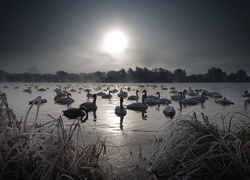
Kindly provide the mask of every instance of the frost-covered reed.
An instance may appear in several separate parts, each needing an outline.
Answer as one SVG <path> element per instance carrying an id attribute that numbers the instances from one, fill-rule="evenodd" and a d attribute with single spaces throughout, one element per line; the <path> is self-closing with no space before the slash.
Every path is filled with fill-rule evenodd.
<path id="1" fill-rule="evenodd" d="M 202 113 L 200 114 L 192 113 L 194 114 L 174 119 L 168 123 L 163 131 L 162 146 L 152 157 L 151 166 L 148 170 L 150 172 L 156 177 L 160 179 L 238 179 L 249 179 L 250 175 L 250 118 L 240 113 L 230 113 L 220 117 L 221 121 L 215 123 Z M 216 125 L 220 123 L 220 126 Z"/>
<path id="2" fill-rule="evenodd" d="M 37 109 L 37 113 L 33 122 L 28 121 L 28 115 L 34 104 L 31 105 L 25 118 L 20 120 L 17 120 L 13 111 L 9 108 L 6 95 L 4 93 L 0 95 L 0 179 L 82 179 L 106 179 L 105 173 L 102 169 L 102 163 L 99 158 L 105 151 L 105 143 L 98 141 L 98 143 L 92 145 L 84 143 L 79 121 L 75 120 L 69 128 L 65 128 L 62 118 L 55 118 L 51 117 L 51 121 L 44 124 L 38 124 L 37 121 L 40 104 L 36 105 Z M 36 99 L 41 102 L 41 96 Z M 73 135 L 76 139 L 72 139 Z"/>

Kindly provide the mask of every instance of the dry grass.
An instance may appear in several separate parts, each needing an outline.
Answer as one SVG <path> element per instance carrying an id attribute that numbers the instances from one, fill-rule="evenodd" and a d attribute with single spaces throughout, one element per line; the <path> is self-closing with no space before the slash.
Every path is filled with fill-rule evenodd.
<path id="1" fill-rule="evenodd" d="M 40 104 L 37 105 L 37 112 L 35 120 L 31 123 L 27 120 L 29 112 L 34 106 L 34 104 L 31 105 L 24 120 L 17 120 L 13 111 L 8 106 L 6 95 L 4 93 L 0 95 L 0 179 L 82 179 L 106 179 L 99 157 L 105 152 L 105 143 L 98 141 L 99 143 L 92 145 L 84 145 L 84 141 L 81 130 L 79 121 L 75 120 L 67 130 L 64 125 L 61 117 L 56 119 L 51 116 L 51 121 L 44 124 L 37 124 L 37 120 Z M 73 136 L 76 136 L 76 141 L 71 140 Z M 40 96 L 37 100 L 41 100 Z"/>
<path id="2" fill-rule="evenodd" d="M 156 152 L 152 158 L 152 165 L 149 169 L 149 172 L 153 173 L 155 178 L 164 179 L 238 179 L 249 179 L 250 175 L 250 118 L 240 113 L 229 113 L 224 116 L 220 116 L 222 127 L 218 127 L 215 123 L 202 113 L 198 118 L 195 112 L 193 115 L 174 119 L 167 124 L 166 123 L 165 129 L 163 134 L 162 147 Z"/>

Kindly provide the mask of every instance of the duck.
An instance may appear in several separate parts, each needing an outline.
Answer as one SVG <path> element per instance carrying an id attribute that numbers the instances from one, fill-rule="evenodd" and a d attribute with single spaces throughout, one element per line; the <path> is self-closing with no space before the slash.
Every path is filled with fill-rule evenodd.
<path id="1" fill-rule="evenodd" d="M 230 99 L 229 101 L 226 97 L 223 98 L 221 98 L 215 99 L 215 103 L 218 103 L 222 105 L 231 105 L 232 104 L 233 106 L 234 102 L 233 103 Z"/>
<path id="2" fill-rule="evenodd" d="M 158 95 L 157 100 L 159 104 L 165 104 L 166 102 L 171 103 L 171 100 L 170 100 L 166 98 L 160 98 L 160 92 L 156 92 L 156 95 Z"/>
<path id="3" fill-rule="evenodd" d="M 72 96 L 70 92 L 69 94 L 68 92 L 67 97 L 62 97 L 56 100 L 55 103 L 63 105 L 69 105 L 73 103 L 74 102 L 74 98 L 73 100 L 70 96 Z"/>
<path id="4" fill-rule="evenodd" d="M 85 117 L 87 113 L 85 111 L 84 107 L 80 107 L 78 108 L 70 108 L 66 110 L 63 110 L 63 115 L 67 117 L 69 119 L 78 119 L 76 118 L 80 117 L 82 121 L 83 117 Z M 87 118 L 83 119 L 86 120 L 86 119 Z"/>
<path id="5" fill-rule="evenodd" d="M 86 120 L 88 117 L 88 112 L 93 112 L 93 115 L 95 119 L 97 118 L 96 111 L 97 111 L 97 107 L 96 103 L 97 95 L 95 94 L 93 94 L 93 102 L 85 102 L 81 104 L 80 103 L 80 107 L 84 107 L 86 114 Z"/>
<path id="6" fill-rule="evenodd" d="M 138 100 L 139 98 L 139 94 L 138 96 L 139 90 L 136 90 L 136 95 L 131 95 L 127 97 L 127 100 Z"/>
<path id="7" fill-rule="evenodd" d="M 115 107 L 115 114 L 118 116 L 125 116 L 127 114 L 127 110 L 126 109 L 123 105 L 123 97 L 120 97 L 120 105 Z"/>
<path id="8" fill-rule="evenodd" d="M 142 96 L 142 102 L 135 102 L 130 104 L 126 106 L 128 108 L 126 109 L 137 111 L 146 111 L 148 107 L 148 105 L 144 102 L 146 98 L 146 96 L 144 93 Z"/>
<path id="9" fill-rule="evenodd" d="M 166 102 L 166 106 L 163 110 L 163 114 L 168 118 L 169 117 L 171 119 L 175 116 L 176 112 L 174 107 L 169 105 L 169 102 Z"/>

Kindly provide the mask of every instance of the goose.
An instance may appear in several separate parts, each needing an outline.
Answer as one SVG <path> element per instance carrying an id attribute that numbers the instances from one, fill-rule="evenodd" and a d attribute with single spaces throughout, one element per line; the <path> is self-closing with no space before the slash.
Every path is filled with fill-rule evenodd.
<path id="1" fill-rule="evenodd" d="M 170 100 L 166 98 L 160 98 L 160 92 L 156 92 L 156 95 L 158 95 L 157 100 L 159 104 L 165 104 L 166 102 L 171 103 L 171 100 Z"/>
<path id="2" fill-rule="evenodd" d="M 29 105 L 33 104 L 34 101 L 34 104 L 38 104 L 39 102 L 40 101 L 36 99 L 32 99 L 34 100 L 29 101 Z M 47 103 L 47 99 L 41 99 L 40 104 Z"/>
<path id="3" fill-rule="evenodd" d="M 78 119 L 76 118 L 81 117 L 81 121 L 85 115 L 86 117 L 86 113 L 84 107 L 80 107 L 78 108 L 72 108 L 65 110 L 63 110 L 63 115 L 67 117 L 69 119 Z M 87 120 L 86 118 L 83 120 Z"/>
<path id="4" fill-rule="evenodd" d="M 139 94 L 139 90 L 136 90 L 136 95 L 132 95 L 128 96 L 127 100 L 138 100 L 139 99 L 138 92 Z"/>
<path id="5" fill-rule="evenodd" d="M 103 100 L 104 99 L 108 99 L 112 98 L 111 91 L 108 92 L 110 93 L 102 95 Z"/>
<path id="6" fill-rule="evenodd" d="M 218 103 L 222 105 L 230 105 L 235 103 L 233 102 L 230 100 L 229 101 L 226 97 L 222 98 L 219 98 L 215 100 L 215 103 Z"/>
<path id="7" fill-rule="evenodd" d="M 175 116 L 176 112 L 174 107 L 173 106 L 169 106 L 169 104 L 170 103 L 166 102 L 166 106 L 163 110 L 163 114 L 168 118 L 169 117 L 171 119 Z"/>
<path id="8" fill-rule="evenodd" d="M 142 96 L 142 102 L 135 102 L 128 105 L 127 104 L 127 109 L 137 111 L 147 111 L 145 110 L 149 107 L 144 103 L 146 102 L 144 102 L 146 97 L 144 93 Z"/>
<path id="9" fill-rule="evenodd" d="M 125 116 L 127 114 L 127 110 L 126 109 L 123 105 L 123 97 L 120 97 L 120 105 L 115 107 L 115 114 L 118 116 Z"/>
<path id="10" fill-rule="evenodd" d="M 74 101 L 75 100 L 70 97 L 72 95 L 69 93 L 68 92 L 67 97 L 62 97 L 56 100 L 55 103 L 63 105 L 69 105 L 73 103 Z"/>
<path id="11" fill-rule="evenodd" d="M 93 102 L 87 102 L 80 104 L 80 107 L 84 107 L 86 114 L 86 118 L 84 119 L 88 119 L 88 112 L 93 112 L 93 115 L 95 119 L 97 118 L 96 113 L 97 109 L 96 100 L 97 97 L 96 94 L 93 94 Z"/>
<path id="12" fill-rule="evenodd" d="M 250 94 L 247 89 L 246 91 L 245 89 L 244 93 L 245 94 L 241 96 L 245 97 L 250 97 Z"/>

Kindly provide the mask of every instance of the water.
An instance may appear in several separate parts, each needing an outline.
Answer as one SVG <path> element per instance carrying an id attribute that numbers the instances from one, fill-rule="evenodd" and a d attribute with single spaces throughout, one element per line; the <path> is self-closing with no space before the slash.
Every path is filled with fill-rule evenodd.
<path id="1" fill-rule="evenodd" d="M 119 105 L 119 97 L 117 95 L 122 87 L 128 92 L 128 95 L 134 95 L 136 90 L 139 89 L 139 101 L 141 101 L 142 90 L 146 89 L 148 95 L 155 95 L 156 92 L 160 92 L 161 97 L 170 98 L 170 87 L 175 87 L 177 91 L 182 91 L 191 87 L 193 90 L 198 89 L 204 89 L 210 92 L 217 92 L 234 102 L 234 105 L 227 106 L 223 106 L 214 102 L 214 98 L 210 98 L 204 103 L 203 108 L 200 104 L 193 106 L 187 106 L 180 110 L 179 103 L 174 101 L 170 104 L 176 108 L 176 116 L 184 115 L 194 111 L 198 112 L 202 112 L 206 115 L 212 118 L 218 113 L 220 113 L 224 115 L 229 112 L 238 112 L 243 113 L 249 116 L 249 105 L 244 103 L 242 96 L 245 90 L 250 90 L 250 83 L 179 83 L 147 84 L 79 84 L 56 84 L 52 83 L 36 84 L 8 83 L 2 83 L 0 86 L 0 90 L 6 93 L 8 98 L 9 107 L 13 109 L 18 119 L 24 118 L 30 106 L 27 102 L 39 96 L 48 100 L 48 102 L 40 106 L 38 121 L 43 122 L 51 121 L 51 118 L 46 114 L 49 114 L 55 118 L 62 116 L 66 125 L 70 124 L 74 121 L 68 119 L 62 115 L 62 110 L 67 110 L 67 105 L 54 104 L 54 98 L 56 94 L 54 90 L 60 86 L 63 87 L 67 87 L 67 92 L 71 89 L 77 89 L 77 92 L 71 92 L 72 97 L 75 101 L 70 107 L 77 107 L 82 103 L 88 101 L 87 97 L 86 96 L 87 92 L 83 90 L 78 90 L 79 88 L 86 89 L 91 89 L 91 94 L 96 93 L 101 91 L 94 89 L 98 86 L 101 86 L 103 92 L 108 93 L 108 86 L 111 90 L 115 88 L 119 91 L 111 95 L 113 96 L 110 100 L 106 99 L 103 99 L 98 95 L 96 103 L 98 107 L 96 120 L 90 112 L 89 118 L 86 122 L 82 124 L 83 128 L 92 129 L 100 129 L 110 131 L 119 131 L 150 132 L 157 132 L 164 123 L 169 120 L 164 116 L 163 111 L 165 105 L 155 106 L 149 106 L 146 114 L 146 118 L 142 118 L 142 113 L 129 110 L 121 123 L 120 117 L 117 117 L 114 112 L 115 106 Z M 34 121 L 37 110 L 36 106 L 33 106 L 27 120 Z M 22 92 L 30 86 L 32 86 L 32 93 Z M 37 90 L 34 86 L 38 86 L 38 88 L 44 88 L 47 90 L 43 92 Z M 135 101 L 124 100 L 124 106 Z M 161 85 L 168 88 L 168 90 L 162 90 Z M 131 90 L 127 91 L 128 86 Z M 92 101 L 91 97 L 89 101 Z"/>
<path id="2" fill-rule="evenodd" d="M 97 95 L 97 116 L 96 120 L 90 112 L 89 119 L 80 125 L 84 134 L 83 136 L 86 141 L 92 142 L 96 140 L 96 135 L 101 135 L 101 139 L 105 139 L 105 143 L 107 150 L 108 161 L 112 166 L 112 175 L 115 177 L 109 179 L 149 179 L 149 175 L 146 170 L 149 166 L 150 159 L 160 146 L 160 141 L 156 141 L 161 131 L 164 124 L 169 121 L 163 114 L 164 105 L 156 106 L 149 106 L 146 114 L 147 118 L 142 118 L 142 113 L 129 110 L 121 123 L 120 118 L 115 115 L 114 109 L 119 103 L 119 98 L 116 92 L 110 100 L 104 99 Z M 197 89 L 204 89 L 210 92 L 217 92 L 234 102 L 234 105 L 227 106 L 223 106 L 214 102 L 215 98 L 209 98 L 203 105 L 187 106 L 180 109 L 178 102 L 172 101 L 172 105 L 176 110 L 176 117 L 195 112 L 202 112 L 210 118 L 214 120 L 218 113 L 225 115 L 232 112 L 238 112 L 249 116 L 250 104 L 245 104 L 242 96 L 245 90 L 250 90 L 250 83 L 179 83 L 147 84 L 68 84 L 49 83 L 39 84 L 3 83 L 0 86 L 0 91 L 7 93 L 9 107 L 13 109 L 18 119 L 24 118 L 30 106 L 27 102 L 40 96 L 48 100 L 48 102 L 40 106 L 38 118 L 39 122 L 47 122 L 52 119 L 47 115 L 49 114 L 55 118 L 62 116 L 65 125 L 69 125 L 74 121 L 68 119 L 62 115 L 62 110 L 66 110 L 68 106 L 55 104 L 54 101 L 56 94 L 54 90 L 59 87 L 68 87 L 66 90 L 83 88 L 84 89 L 92 89 L 91 94 L 96 93 L 101 91 L 94 88 L 101 86 L 103 92 L 108 93 L 108 86 L 111 90 L 115 88 L 119 91 L 123 86 L 128 95 L 134 95 L 137 88 L 140 92 L 139 94 L 141 102 L 142 90 L 146 89 L 148 95 L 155 95 L 156 92 L 160 92 L 161 97 L 170 98 L 170 87 L 175 87 L 179 92 L 190 87 L 194 90 Z M 71 92 L 72 97 L 75 101 L 70 107 L 79 107 L 80 104 L 87 101 L 87 91 L 79 90 L 76 92 Z M 37 111 L 37 106 L 33 106 L 28 116 L 28 122 L 34 122 Z M 32 93 L 26 93 L 22 91 L 32 85 Z M 33 87 L 37 85 L 39 89 L 44 87 L 47 91 L 41 92 Z M 125 97 L 124 104 L 126 105 L 135 101 L 128 101 Z M 168 90 L 162 90 L 161 85 L 168 88 Z M 130 91 L 126 90 L 130 87 Z"/>

